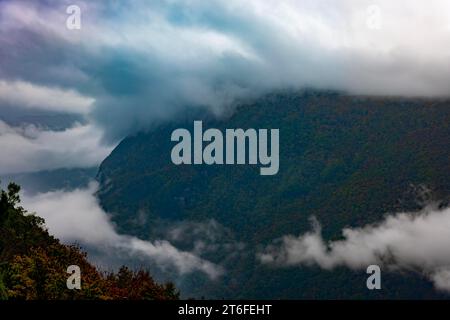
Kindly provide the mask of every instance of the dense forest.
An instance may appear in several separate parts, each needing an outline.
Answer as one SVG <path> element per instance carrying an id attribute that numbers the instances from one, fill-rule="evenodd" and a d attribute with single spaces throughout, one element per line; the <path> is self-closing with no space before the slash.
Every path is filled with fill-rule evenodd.
<path id="1" fill-rule="evenodd" d="M 202 252 L 205 258 L 224 266 L 227 271 L 220 284 L 201 284 L 198 279 L 176 285 L 186 294 L 233 298 L 435 298 L 443 296 L 417 274 L 385 273 L 383 280 L 384 290 L 369 293 L 365 284 L 365 273 L 346 269 L 322 270 L 314 266 L 294 267 L 275 269 L 262 265 L 255 258 L 258 249 L 285 235 L 299 235 L 311 230 L 310 217 L 315 217 L 322 227 L 322 236 L 327 241 L 342 239 L 342 228 L 353 228 L 375 223 L 396 212 L 412 212 L 420 210 L 426 202 L 437 202 L 447 206 L 450 199 L 450 101 L 442 99 L 355 96 L 329 91 L 304 90 L 276 92 L 240 103 L 229 116 L 220 119 L 196 114 L 126 138 L 116 148 L 101 164 L 98 176 L 100 187 L 98 195 L 104 209 L 110 213 L 120 232 L 146 239 L 170 238 L 173 225 L 186 226 L 204 224 L 214 238 L 209 243 L 219 250 Z M 194 120 L 203 120 L 204 128 L 217 128 L 223 132 L 228 128 L 280 129 L 280 170 L 275 176 L 259 176 L 259 166 L 251 165 L 174 165 L 171 160 L 171 134 L 175 128 L 192 128 Z M 183 239 L 173 239 L 175 245 L 185 250 L 195 250 L 199 239 L 187 236 Z M 424 200 L 421 190 L 427 190 Z M 221 231 L 210 227 L 221 226 Z"/>
<path id="2" fill-rule="evenodd" d="M 20 188 L 17 184 L 9 183 L 7 190 L 1 190 L 0 203 L 0 300 L 11 299 L 41 300 L 48 299 L 98 299 L 102 300 L 119 299 L 128 299 L 132 300 L 151 299 L 163 300 L 170 299 L 178 299 L 179 294 L 173 284 L 169 283 L 163 285 L 156 283 L 147 270 L 131 270 L 123 265 L 118 272 L 104 272 L 90 264 L 85 253 L 78 246 L 62 244 L 59 240 L 50 235 L 45 228 L 44 220 L 36 215 L 28 213 L 20 204 L 19 192 Z M 69 290 L 66 283 L 69 276 L 66 268 L 71 265 L 76 265 L 80 267 L 81 273 L 81 288 Z"/>

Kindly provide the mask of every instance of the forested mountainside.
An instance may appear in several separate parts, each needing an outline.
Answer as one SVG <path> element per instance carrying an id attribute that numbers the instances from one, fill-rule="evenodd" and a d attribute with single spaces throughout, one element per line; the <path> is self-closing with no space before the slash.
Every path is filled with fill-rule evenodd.
<path id="1" fill-rule="evenodd" d="M 72 299 L 95 300 L 126 299 L 177 299 L 179 294 L 171 283 L 163 285 L 156 283 L 146 270 L 131 270 L 124 266 L 117 273 L 101 271 L 88 262 L 86 254 L 76 245 L 65 245 L 48 233 L 42 218 L 28 212 L 20 206 L 19 186 L 11 182 L 6 190 L 0 190 L 0 300 L 9 299 L 18 300 L 59 300 Z M 72 265 L 80 267 L 81 277 L 81 288 L 68 290 L 67 285 L 67 279 L 71 276 L 67 272 L 67 268 Z"/>
<path id="2" fill-rule="evenodd" d="M 273 269 L 260 264 L 254 256 L 258 248 L 286 234 L 298 235 L 311 229 L 309 218 L 313 216 L 322 224 L 322 232 L 325 239 L 339 239 L 343 227 L 356 227 L 379 221 L 388 213 L 419 210 L 426 202 L 437 201 L 446 206 L 450 195 L 450 101 L 442 100 L 352 96 L 338 93 L 306 90 L 301 92 L 277 92 L 239 105 L 231 116 L 220 120 L 204 118 L 204 126 L 224 130 L 228 128 L 278 128 L 280 132 L 280 167 L 277 176 L 259 176 L 259 166 L 241 165 L 173 165 L 170 156 L 174 143 L 169 139 L 173 130 L 180 127 L 192 130 L 194 118 L 182 120 L 125 138 L 101 165 L 98 175 L 100 183 L 99 198 L 121 232 L 149 239 L 169 237 L 171 226 L 212 221 L 219 238 L 216 242 L 237 244 L 234 249 L 203 252 L 204 257 L 224 265 L 227 272 L 219 286 L 195 278 L 189 288 L 194 294 L 214 297 L 249 298 L 422 298 L 443 296 L 432 288 L 432 284 L 414 274 L 385 274 L 383 283 L 386 289 L 379 292 L 369 292 L 365 286 L 365 272 L 342 269 L 323 271 L 314 266 Z M 172 239 L 179 246 L 189 250 L 195 247 L 195 238 L 191 233 L 189 239 Z"/>

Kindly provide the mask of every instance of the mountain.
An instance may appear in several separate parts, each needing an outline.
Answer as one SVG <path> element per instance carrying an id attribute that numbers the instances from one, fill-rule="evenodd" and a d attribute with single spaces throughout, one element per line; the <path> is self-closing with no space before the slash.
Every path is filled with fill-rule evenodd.
<path id="1" fill-rule="evenodd" d="M 450 201 L 450 100 L 355 96 L 335 92 L 306 90 L 299 92 L 277 92 L 240 104 L 230 116 L 220 119 L 203 115 L 203 128 L 217 128 L 223 132 L 227 128 L 253 128 L 280 129 L 280 167 L 277 175 L 261 176 L 256 165 L 173 165 L 170 156 L 174 143 L 170 139 L 172 131 L 177 128 L 192 129 L 195 117 L 189 117 L 125 138 L 101 164 L 97 177 L 100 183 L 99 199 L 121 232 L 147 239 L 167 239 L 183 249 L 192 250 L 225 267 L 226 274 L 217 284 L 195 276 L 180 285 L 189 293 L 196 296 L 235 298 L 437 298 L 445 296 L 434 290 L 432 284 L 415 273 L 390 272 L 382 277 L 385 290 L 369 292 L 366 287 L 366 271 L 351 271 L 343 268 L 325 272 L 314 266 L 274 269 L 260 264 L 255 255 L 258 249 L 285 234 L 297 235 L 311 230 L 310 217 L 314 216 L 322 225 L 324 239 L 340 239 L 343 227 L 356 227 L 379 221 L 388 213 L 419 210 L 426 202 L 439 201 L 443 207 Z"/>

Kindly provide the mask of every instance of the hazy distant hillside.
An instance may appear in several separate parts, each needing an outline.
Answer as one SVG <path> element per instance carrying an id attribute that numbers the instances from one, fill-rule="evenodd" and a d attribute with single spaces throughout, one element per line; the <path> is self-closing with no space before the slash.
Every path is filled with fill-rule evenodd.
<path id="1" fill-rule="evenodd" d="M 183 127 L 192 130 L 193 119 L 161 127 L 153 131 L 126 138 L 101 165 L 98 175 L 100 186 L 99 197 L 104 208 L 113 214 L 113 219 L 120 231 L 146 238 L 169 238 L 180 247 L 195 249 L 195 233 L 182 228 L 186 225 L 202 229 L 202 243 L 213 242 L 220 250 L 204 250 L 203 255 L 211 260 L 223 263 L 228 272 L 219 287 L 194 278 L 190 284 L 192 293 L 219 297 L 276 298 L 401 297 L 405 298 L 438 297 L 431 284 L 421 278 L 392 274 L 384 276 L 385 291 L 369 293 L 365 287 L 365 273 L 340 269 L 332 272 L 310 267 L 271 270 L 255 261 L 254 253 L 258 247 L 286 234 L 297 234 L 310 230 L 309 218 L 314 215 L 322 224 L 325 239 L 339 238 L 342 227 L 359 226 L 380 220 L 386 213 L 419 209 L 423 204 L 417 190 L 426 187 L 429 191 L 427 200 L 438 200 L 448 203 L 450 192 L 450 101 L 391 98 L 356 97 L 327 92 L 306 91 L 299 93 L 278 93 L 269 95 L 241 106 L 230 118 L 222 121 L 208 121 L 205 127 L 228 128 L 280 128 L 280 170 L 276 176 L 259 176 L 259 166 L 208 166 L 204 165 L 174 166 L 170 159 L 171 143 L 170 135 L 174 128 Z M 174 225 L 181 228 L 185 238 L 173 236 Z M 204 236 L 205 229 L 217 234 Z"/>
<path id="2" fill-rule="evenodd" d="M 15 182 L 22 186 L 22 187 L 27 194 L 32 194 L 58 190 L 63 189 L 68 190 L 87 186 L 90 181 L 95 178 L 98 169 L 94 167 L 93 168 L 59 169 L 45 171 L 41 171 L 29 173 L 21 173 L 17 174 L 1 175 L 0 178 L 5 187 L 10 182 Z"/>

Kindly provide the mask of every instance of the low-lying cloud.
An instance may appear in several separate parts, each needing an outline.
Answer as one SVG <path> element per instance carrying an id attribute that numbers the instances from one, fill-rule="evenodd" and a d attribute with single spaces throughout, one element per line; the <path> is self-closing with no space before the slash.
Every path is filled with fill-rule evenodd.
<path id="1" fill-rule="evenodd" d="M 180 275 L 197 271 L 203 272 L 212 279 L 218 278 L 223 271 L 220 267 L 201 258 L 192 253 L 179 250 L 166 240 L 146 241 L 130 236 L 118 234 L 115 230 L 106 212 L 101 208 L 95 195 L 98 185 L 94 182 L 86 189 L 78 189 L 70 191 L 57 191 L 39 194 L 31 197 L 27 196 L 23 198 L 24 206 L 31 211 L 35 211 L 40 216 L 44 218 L 50 233 L 67 243 L 77 242 L 83 245 L 92 246 L 98 251 L 103 251 L 106 255 L 110 256 L 127 254 L 154 263 L 163 268 L 171 268 L 176 270 Z"/>
<path id="2" fill-rule="evenodd" d="M 89 124 L 83 125 L 79 124 L 61 131 L 52 131 L 29 124 L 18 127 L 11 126 L 0 120 L 0 148 L 1 152 L 0 161 L 0 174 L 8 174 L 30 172 L 63 168 L 87 168 L 99 165 L 102 160 L 110 153 L 113 147 L 102 143 L 101 138 L 101 132 L 95 127 Z"/>
<path id="3" fill-rule="evenodd" d="M 325 269 L 332 269 L 339 266 L 344 266 L 354 269 L 364 269 L 374 263 L 389 269 L 400 269 L 417 271 L 423 273 L 434 283 L 436 288 L 450 292 L 450 207 L 442 210 L 429 207 L 418 213 L 400 213 L 389 216 L 379 223 L 354 229 L 346 228 L 342 231 L 343 239 L 328 242 L 322 238 L 320 224 L 313 218 L 313 231 L 299 236 L 288 235 L 276 241 L 262 252 L 258 256 L 263 263 L 280 267 L 286 266 L 317 265 Z"/>
<path id="4" fill-rule="evenodd" d="M 166 228 L 162 228 L 165 238 L 175 244 L 189 247 L 191 251 L 199 255 L 209 255 L 215 256 L 219 255 L 223 258 L 223 262 L 237 258 L 241 255 L 245 254 L 246 247 L 245 243 L 236 240 L 232 231 L 226 228 L 214 219 L 208 219 L 204 221 L 185 221 L 187 220 L 173 222 Z"/>

